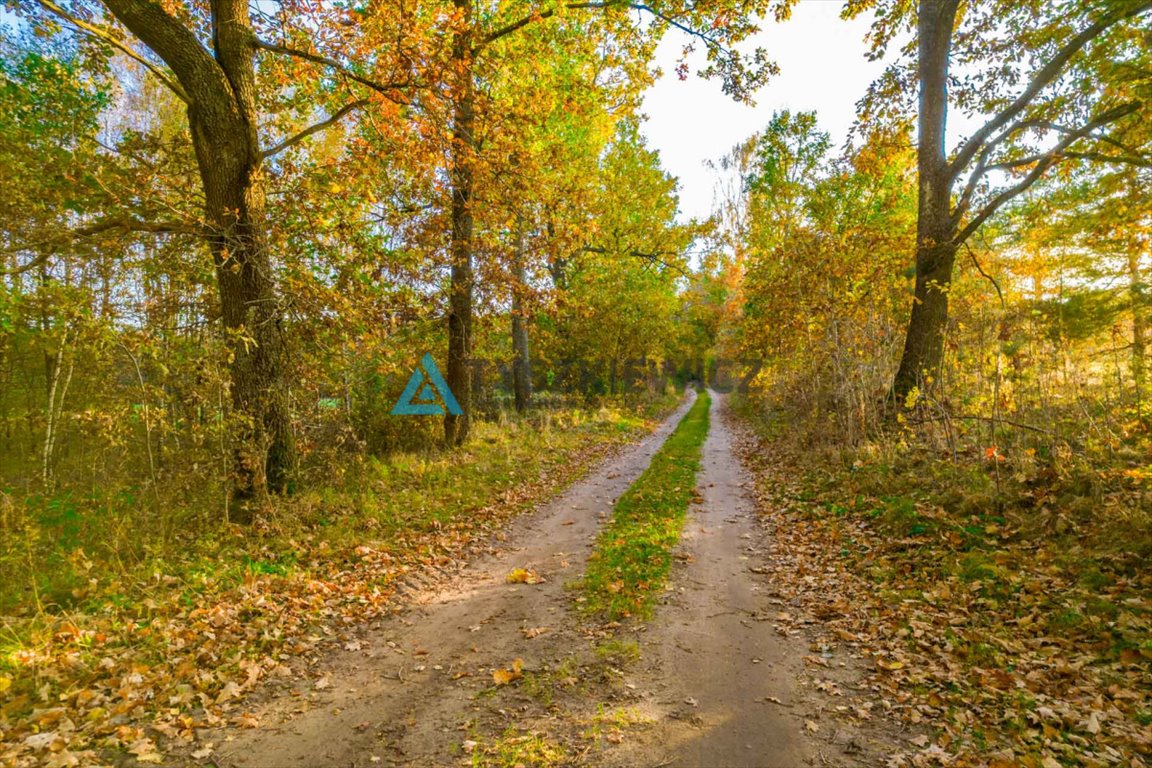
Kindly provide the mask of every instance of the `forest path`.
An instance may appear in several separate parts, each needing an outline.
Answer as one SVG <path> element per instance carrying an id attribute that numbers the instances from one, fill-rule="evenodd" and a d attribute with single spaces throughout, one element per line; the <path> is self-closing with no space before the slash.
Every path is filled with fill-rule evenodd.
<path id="1" fill-rule="evenodd" d="M 491 551 L 444 582 L 428 587 L 397 615 L 369 627 L 332 656 L 320 661 L 318 678 L 293 681 L 294 690 L 273 698 L 253 712 L 258 727 L 231 731 L 216 747 L 215 764 L 240 768 L 284 768 L 288 766 L 451 765 L 459 762 L 470 725 L 483 715 L 494 672 L 522 658 L 525 671 L 543 668 L 586 642 L 576 622 L 568 615 L 572 598 L 564 584 L 579 578 L 600 524 L 609 517 L 614 502 L 641 473 L 696 398 L 693 392 L 653 433 L 617 454 L 553 501 L 512 523 Z M 508 583 L 508 575 L 516 569 L 526 569 L 545 580 L 538 583 Z"/>
<path id="2" fill-rule="evenodd" d="M 560 497 L 512 523 L 490 551 L 446 580 L 430 585 L 396 615 L 367 627 L 335 654 L 319 659 L 306 680 L 293 681 L 293 694 L 275 696 L 254 712 L 256 727 L 232 730 L 215 748 L 215 765 L 224 768 L 404 766 L 541 766 L 786 768 L 877 765 L 889 753 L 884 725 L 873 719 L 864 731 L 843 727 L 828 709 L 844 707 L 837 685 L 850 689 L 859 677 L 852 661 L 805 666 L 815 656 L 804 633 L 782 628 L 778 616 L 799 610 L 778 593 L 771 517 L 758 520 L 754 481 L 733 450 L 738 441 L 722 395 L 713 393 L 710 427 L 697 480 L 701 501 L 690 508 L 669 585 L 649 622 L 601 626 L 579 616 L 573 602 L 582 599 L 565 585 L 580 579 L 600 525 L 609 518 L 614 502 L 639 476 L 696 398 L 691 394 L 655 432 L 602 464 Z M 519 568 L 543 579 L 535 583 L 510 583 L 508 576 Z M 498 684 L 493 674 L 501 669 L 508 684 Z"/>
<path id="3" fill-rule="evenodd" d="M 597 763 L 606 766 L 755 766 L 759 768 L 796 768 L 812 763 L 816 754 L 825 765 L 828 759 L 807 730 L 796 682 L 802 673 L 807 646 L 802 639 L 777 633 L 772 619 L 783 609 L 775 599 L 764 559 L 768 546 L 752 494 L 754 483 L 737 458 L 724 395 L 713 392 L 709 431 L 696 484 L 703 501 L 690 509 L 671 582 L 671 588 L 652 621 L 640 635 L 641 661 L 628 677 L 628 684 L 645 693 L 639 708 L 651 725 L 607 752 Z"/>

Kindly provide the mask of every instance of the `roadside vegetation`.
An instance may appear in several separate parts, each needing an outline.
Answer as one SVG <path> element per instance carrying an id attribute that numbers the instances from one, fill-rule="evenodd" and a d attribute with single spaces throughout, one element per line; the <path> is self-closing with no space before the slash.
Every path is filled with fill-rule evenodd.
<path id="1" fill-rule="evenodd" d="M 343 639 L 343 627 L 387 614 L 407 578 L 427 579 L 457 567 L 468 555 L 473 541 L 560 490 L 613 448 L 636 438 L 678 400 L 671 394 L 650 400 L 643 408 L 562 409 L 531 419 L 509 418 L 476 426 L 476 439 L 464 450 L 430 448 L 347 464 L 334 480 L 282 501 L 256 528 L 209 520 L 145 547 L 131 545 L 132 521 L 124 520 L 125 542 L 110 541 L 109 513 L 85 523 L 92 506 L 76 517 L 76 527 L 8 510 L 9 520 L 38 521 L 36 533 L 22 532 L 18 541 L 53 541 L 69 534 L 84 544 L 67 549 L 59 561 L 39 556 L 7 560 L 3 594 L 7 611 L 0 643 L 0 715 L 3 719 L 4 760 L 42 759 L 63 766 L 132 756 L 144 762 L 161 762 L 161 742 L 191 742 L 195 729 L 218 724 L 255 725 L 242 706 L 243 695 L 269 677 L 287 674 L 285 663 Z"/>
<path id="2" fill-rule="evenodd" d="M 788 632 L 803 628 L 814 619 L 813 646 L 863 656 L 869 668 L 865 684 L 882 708 L 925 734 L 901 759 L 903 765 L 992 765 L 996 766 L 1139 765 L 1152 746 L 1152 580 L 1147 567 L 1152 548 L 1151 521 L 1130 481 L 1121 472 L 1081 474 L 1074 465 L 1040 467 L 990 459 L 971 451 L 955 457 L 891 443 L 823 453 L 798 443 L 778 424 L 763 430 L 760 440 L 744 444 L 744 458 L 757 473 L 762 512 L 777 541 L 773 566 L 780 592 L 801 608 L 779 619 Z M 856 706 L 834 709 L 861 726 L 877 710 Z"/>
<path id="3" fill-rule="evenodd" d="M 665 587 L 689 505 L 697 497 L 696 480 L 702 446 L 708 432 L 710 395 L 703 389 L 672 434 L 653 458 L 647 469 L 614 505 L 612 518 L 599 534 L 582 583 L 582 593 L 587 609 L 613 621 L 628 617 L 646 618 L 651 614 L 654 603 Z"/>
<path id="4" fill-rule="evenodd" d="M 399 584 L 460 562 L 478 536 L 562 487 L 608 449 L 634 437 L 688 380 L 740 385 L 743 412 L 765 443 L 747 448 L 779 546 L 773 575 L 807 606 L 825 642 L 867 657 L 883 708 L 926 730 L 918 755 L 894 756 L 894 765 L 1145 766 L 1152 751 L 1152 386 L 1148 365 L 1152 303 L 1152 0 L 845 0 L 843 18 L 871 17 L 866 54 L 885 69 L 859 98 L 852 130 L 833 138 L 817 113 L 782 109 L 736 147 L 715 147 L 715 211 L 695 220 L 681 213 L 678 185 L 646 138 L 642 105 L 660 70 L 708 79 L 745 104 L 780 71 L 770 52 L 754 47 L 761 28 L 803 14 L 797 0 L 326 3 L 175 0 L 6 0 L 0 31 L 0 764 L 63 767 L 125 758 L 162 763 L 162 745 L 221 722 L 253 727 L 244 694 L 391 605 Z M 709 425 L 705 391 L 601 532 L 578 599 L 605 620 L 649 617 L 667 581 Z M 546 763 L 574 759 L 528 732 L 513 731 L 474 761 Z M 447 392 L 408 377 L 424 359 L 441 366 Z M 393 413 L 410 380 L 421 404 L 441 416 Z M 667 32 L 683 59 L 658 63 Z"/>

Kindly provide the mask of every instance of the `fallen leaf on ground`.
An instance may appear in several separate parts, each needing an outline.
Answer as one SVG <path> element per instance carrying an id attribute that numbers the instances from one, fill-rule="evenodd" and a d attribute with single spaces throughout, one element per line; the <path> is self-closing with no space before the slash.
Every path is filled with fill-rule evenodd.
<path id="1" fill-rule="evenodd" d="M 512 663 L 510 667 L 494 670 L 492 674 L 493 679 L 496 685 L 505 685 L 522 678 L 523 660 L 517 657 Z"/>
<path id="2" fill-rule="evenodd" d="M 546 580 L 538 575 L 534 571 L 521 568 L 515 568 L 506 578 L 507 583 L 516 583 L 535 584 L 544 583 Z"/>

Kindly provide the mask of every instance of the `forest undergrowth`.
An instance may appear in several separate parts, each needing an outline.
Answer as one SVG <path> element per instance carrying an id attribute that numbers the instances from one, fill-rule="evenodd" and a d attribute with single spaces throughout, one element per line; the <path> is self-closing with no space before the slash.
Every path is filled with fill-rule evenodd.
<path id="1" fill-rule="evenodd" d="M 1149 504 L 1146 469 L 1129 451 L 1113 451 L 1111 457 L 1023 449 L 1008 457 L 971 436 L 952 449 L 905 428 L 850 448 L 819 438 L 778 411 L 752 410 L 745 401 L 744 414 L 755 427 L 755 437 L 746 437 L 741 454 L 757 474 L 760 508 L 778 543 L 774 555 L 782 589 L 805 606 L 803 615 L 780 617 L 785 629 L 810 624 L 816 628 L 815 648 L 838 648 L 868 661 L 866 684 L 881 708 L 837 707 L 843 716 L 859 722 L 885 711 L 926 734 L 916 738 L 918 752 L 892 756 L 891 765 L 1086 766 L 1144 766 L 1152 745 L 1152 576 L 1146 567 L 1152 552 L 1152 508 Z"/>
<path id="2" fill-rule="evenodd" d="M 410 575 L 450 569 L 467 557 L 474 543 L 514 515 L 555 494 L 613 449 L 653 426 L 653 418 L 673 405 L 672 397 L 660 397 L 639 409 L 566 410 L 531 419 L 479 423 L 474 440 L 464 452 L 432 449 L 364 461 L 331 484 L 276 502 L 255 529 L 221 523 L 184 533 L 126 563 L 101 538 L 108 530 L 85 529 L 85 545 L 66 553 L 75 570 L 67 580 L 55 564 L 29 562 L 21 572 L 15 537 L 6 539 L 5 591 L 14 604 L 22 591 L 36 591 L 35 610 L 5 615 L 0 653 L 0 759 L 11 765 L 73 766 L 130 756 L 141 763 L 163 763 L 161 743 L 191 741 L 197 728 L 225 724 L 255 728 L 259 723 L 244 709 L 244 697 L 266 678 L 289 675 L 288 660 L 314 656 L 324 644 L 345 641 L 351 627 L 392 611 L 397 588 Z M 61 535 L 42 521 L 38 536 Z M 51 590 L 32 586 L 51 576 Z"/>

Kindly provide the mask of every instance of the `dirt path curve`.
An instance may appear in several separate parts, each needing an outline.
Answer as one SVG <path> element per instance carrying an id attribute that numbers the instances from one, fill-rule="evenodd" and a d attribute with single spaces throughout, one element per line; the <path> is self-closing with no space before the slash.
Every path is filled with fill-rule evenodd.
<path id="1" fill-rule="evenodd" d="M 607 753 L 599 762 L 605 766 L 710 766 L 772 768 L 797 768 L 811 763 L 819 750 L 806 726 L 795 687 L 807 648 L 799 638 L 786 638 L 774 630 L 772 619 L 781 609 L 771 601 L 771 578 L 762 562 L 766 543 L 751 494 L 752 482 L 733 451 L 733 435 L 724 416 L 725 395 L 713 393 L 709 434 L 703 447 L 702 468 L 696 482 L 704 501 L 690 510 L 679 555 L 684 564 L 674 571 L 670 596 L 641 637 L 641 662 L 629 678 L 637 690 L 648 692 L 642 709 L 654 725 Z"/>
<path id="2" fill-rule="evenodd" d="M 481 693 L 493 686 L 492 671 L 522 657 L 526 671 L 545 665 L 583 641 L 568 614 L 569 597 L 563 584 L 579 577 L 599 525 L 609 515 L 613 502 L 640 474 L 695 398 L 693 393 L 654 433 L 615 456 L 557 499 L 509 526 L 503 544 L 456 574 L 450 582 L 429 588 L 401 613 L 370 628 L 321 665 L 321 676 L 296 682 L 294 695 L 277 696 L 255 712 L 260 727 L 231 732 L 217 747 L 217 765 L 251 768 L 393 765 L 446 765 L 460 762 L 459 746 L 484 703 Z M 530 569 L 547 581 L 536 584 L 509 584 L 506 577 L 515 568 Z"/>

